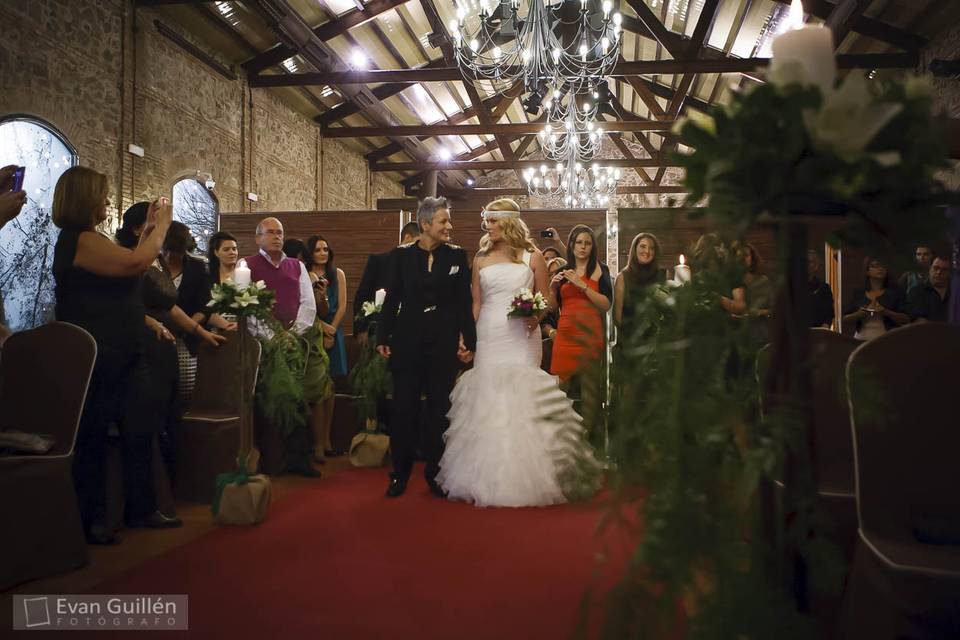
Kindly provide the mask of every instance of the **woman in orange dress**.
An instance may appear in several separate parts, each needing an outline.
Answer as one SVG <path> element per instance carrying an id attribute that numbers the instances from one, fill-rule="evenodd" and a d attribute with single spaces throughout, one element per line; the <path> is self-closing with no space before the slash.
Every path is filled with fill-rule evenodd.
<path id="1" fill-rule="evenodd" d="M 552 352 L 551 373 L 559 376 L 562 388 L 569 391 L 573 383 L 580 382 L 583 409 L 584 416 L 589 418 L 599 406 L 599 377 L 595 375 L 579 376 L 589 372 L 604 357 L 604 314 L 611 308 L 612 288 L 609 270 L 597 257 L 597 245 L 592 228 L 577 224 L 570 233 L 567 248 L 567 268 L 554 276 L 551 283 L 560 313 Z"/>

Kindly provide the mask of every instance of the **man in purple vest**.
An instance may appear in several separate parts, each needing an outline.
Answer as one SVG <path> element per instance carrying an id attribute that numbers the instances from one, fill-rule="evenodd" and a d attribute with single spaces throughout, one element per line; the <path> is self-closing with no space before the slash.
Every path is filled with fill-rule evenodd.
<path id="1" fill-rule="evenodd" d="M 276 293 L 276 303 L 273 309 L 273 316 L 285 327 L 301 335 L 313 325 L 316 318 L 316 304 L 310 279 L 303 263 L 296 259 L 285 257 L 282 251 L 284 236 L 283 226 L 279 220 L 271 217 L 261 221 L 256 228 L 256 242 L 259 248 L 259 254 L 246 258 L 246 262 L 251 271 L 252 282 L 263 280 L 268 288 Z"/>
<path id="2" fill-rule="evenodd" d="M 273 315 L 284 327 L 301 335 L 314 324 L 316 317 L 316 304 L 310 279 L 304 265 L 298 259 L 285 257 L 282 251 L 284 236 L 283 226 L 278 219 L 271 217 L 261 221 L 256 227 L 256 242 L 259 248 L 258 254 L 245 259 L 251 271 L 251 281 L 264 281 L 267 287 L 275 292 L 276 298 Z M 310 477 L 316 477 L 320 475 L 309 462 L 313 449 L 309 441 L 309 430 L 304 427 L 284 437 L 284 464 L 286 471 Z"/>

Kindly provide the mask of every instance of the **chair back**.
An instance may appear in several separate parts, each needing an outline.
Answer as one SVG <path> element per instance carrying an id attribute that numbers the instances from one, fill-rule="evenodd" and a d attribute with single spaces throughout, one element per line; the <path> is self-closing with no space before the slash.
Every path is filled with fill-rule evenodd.
<path id="1" fill-rule="evenodd" d="M 240 384 L 240 345 L 241 341 L 237 332 L 227 332 L 227 341 L 216 347 L 201 342 L 198 351 L 198 360 L 195 387 L 188 411 L 192 415 L 239 415 L 241 406 L 241 396 L 238 392 Z M 248 341 L 248 361 L 253 368 L 252 385 L 248 392 L 253 396 L 259 365 L 261 350 L 261 343 L 251 337 Z"/>
<path id="2" fill-rule="evenodd" d="M 894 540 L 915 542 L 912 528 L 917 521 L 931 517 L 955 517 L 960 511 L 960 466 L 956 460 L 960 447 L 960 431 L 957 427 L 957 385 L 960 368 L 960 328 L 941 323 L 921 323 L 893 330 L 857 348 L 850 357 L 846 372 L 854 447 L 858 517 L 860 529 Z"/>
<path id="3" fill-rule="evenodd" d="M 4 342 L 0 363 L 0 429 L 6 428 L 31 433 L 50 434 L 57 440 L 49 455 L 68 455 L 72 453 L 87 391 L 96 359 L 97 347 L 94 338 L 85 330 L 75 325 L 63 322 L 54 322 L 34 329 L 14 334 Z"/>
<path id="4" fill-rule="evenodd" d="M 818 488 L 821 492 L 853 495 L 855 491 L 853 445 L 845 375 L 847 363 L 853 351 L 863 343 L 851 337 L 823 328 L 813 328 L 809 333 L 811 375 L 813 390 L 813 457 Z"/>

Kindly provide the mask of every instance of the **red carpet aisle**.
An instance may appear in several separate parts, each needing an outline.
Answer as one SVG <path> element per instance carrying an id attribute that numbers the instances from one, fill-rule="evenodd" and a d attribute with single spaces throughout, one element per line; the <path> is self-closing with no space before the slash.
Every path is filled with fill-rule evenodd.
<path id="1" fill-rule="evenodd" d="M 148 562 L 124 576 L 98 586 L 98 593 L 188 593 L 191 636 L 199 637 L 364 639 L 369 638 L 435 638 L 562 639 L 573 632 L 585 589 L 592 584 L 605 590 L 615 578 L 615 568 L 622 567 L 630 547 L 624 533 L 597 538 L 598 506 L 562 506 L 539 509 L 480 509 L 431 497 L 417 469 L 405 496 L 393 501 L 382 497 L 388 480 L 384 470 L 346 470 L 274 503 L 266 523 L 252 528 L 224 528 Z M 610 559 L 598 564 L 599 553 Z"/>

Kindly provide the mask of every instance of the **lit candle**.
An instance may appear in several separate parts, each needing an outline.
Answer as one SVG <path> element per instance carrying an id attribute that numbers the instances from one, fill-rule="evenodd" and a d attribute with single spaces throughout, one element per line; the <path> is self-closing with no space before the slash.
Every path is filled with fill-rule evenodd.
<path id="1" fill-rule="evenodd" d="M 235 269 L 233 279 L 234 283 L 241 288 L 247 287 L 251 282 L 251 271 L 244 260 L 240 260 Z"/>
<path id="2" fill-rule="evenodd" d="M 386 294 L 387 294 L 386 290 L 381 288 L 375 292 L 375 302 L 374 300 L 376 306 L 382 306 L 385 300 Z"/>
<path id="3" fill-rule="evenodd" d="M 688 283 L 691 279 L 691 270 L 689 266 L 685 264 L 685 258 L 682 253 L 679 257 L 679 264 L 676 265 L 674 269 L 674 279 L 680 283 Z"/>
<path id="4" fill-rule="evenodd" d="M 800 0 L 793 0 L 785 26 L 786 30 L 777 36 L 772 43 L 771 72 L 777 72 L 787 65 L 798 64 L 802 67 L 805 79 L 819 86 L 822 92 L 832 89 L 836 78 L 836 63 L 832 30 L 824 26 L 803 25 L 803 8 Z"/>

